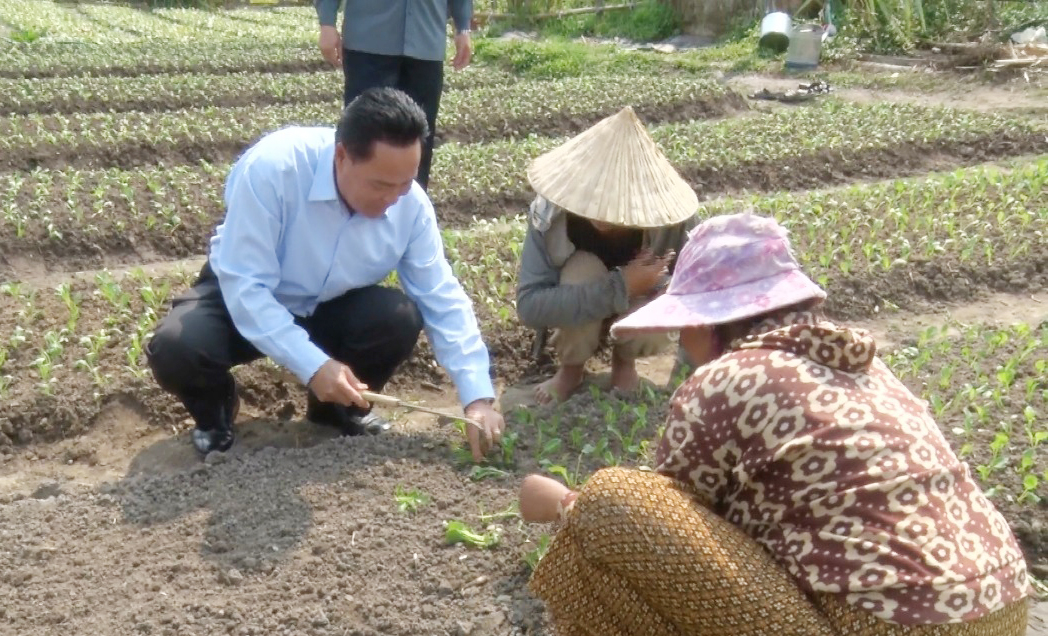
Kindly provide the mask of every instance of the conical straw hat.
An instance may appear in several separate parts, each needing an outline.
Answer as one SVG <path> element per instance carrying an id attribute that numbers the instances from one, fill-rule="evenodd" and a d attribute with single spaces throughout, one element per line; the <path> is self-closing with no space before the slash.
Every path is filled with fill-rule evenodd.
<path id="1" fill-rule="evenodd" d="M 698 207 L 698 198 L 693 189 L 678 174 L 653 141 L 631 107 L 626 107 L 618 113 L 604 119 L 565 143 L 535 159 L 528 168 L 527 176 L 535 192 L 557 206 L 586 218 L 622 226 L 642 228 L 659 227 L 676 224 L 694 215 Z"/>

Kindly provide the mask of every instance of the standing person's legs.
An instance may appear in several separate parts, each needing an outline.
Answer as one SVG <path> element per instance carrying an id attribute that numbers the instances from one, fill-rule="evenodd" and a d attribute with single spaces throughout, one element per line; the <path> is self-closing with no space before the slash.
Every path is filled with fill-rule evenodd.
<path id="1" fill-rule="evenodd" d="M 333 357 L 349 367 L 356 376 L 374 392 L 381 392 L 399 365 L 411 356 L 423 326 L 422 317 L 415 304 L 400 290 L 378 286 L 372 286 L 354 290 L 319 305 L 313 315 L 303 322 L 314 342 Z M 307 418 L 314 422 L 333 425 L 350 434 L 382 432 L 390 427 L 388 422 L 363 409 L 322 402 L 310 391 Z"/>
<path id="2" fill-rule="evenodd" d="M 402 58 L 398 56 L 390 56 L 360 52 L 344 49 L 343 54 L 344 87 L 343 106 L 347 105 L 364 91 L 374 87 L 396 86 L 398 80 Z"/>
<path id="3" fill-rule="evenodd" d="M 194 286 L 173 300 L 171 312 L 159 322 L 152 337 L 145 347 L 148 363 L 159 386 L 179 398 L 196 423 L 193 441 L 198 450 L 205 453 L 214 450 L 224 451 L 232 445 L 234 439 L 232 426 L 239 403 L 234 380 L 229 371 L 232 367 L 258 359 L 262 354 L 237 331 L 225 306 L 218 283 L 209 264 L 205 264 Z"/>
<path id="4" fill-rule="evenodd" d="M 422 187 L 427 189 L 432 160 L 435 130 L 443 83 L 444 62 L 440 61 L 421 60 L 404 56 L 396 88 L 401 89 L 423 108 L 429 127 L 429 134 L 423 147 L 417 180 Z"/>

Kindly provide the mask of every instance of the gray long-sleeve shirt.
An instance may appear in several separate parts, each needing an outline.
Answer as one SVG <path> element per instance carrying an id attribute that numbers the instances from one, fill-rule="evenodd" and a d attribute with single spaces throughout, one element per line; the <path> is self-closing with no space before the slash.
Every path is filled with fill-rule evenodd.
<path id="1" fill-rule="evenodd" d="M 471 0 L 344 0 L 345 7 L 342 31 L 343 45 L 346 49 L 374 54 L 409 57 L 422 60 L 443 61 L 446 56 L 447 35 L 446 28 L 450 10 L 456 32 L 469 29 L 473 9 Z M 340 0 L 313 0 L 321 26 L 335 26 Z"/>
<path id="2" fill-rule="evenodd" d="M 542 329 L 575 326 L 622 314 L 628 310 L 630 302 L 621 270 L 613 270 L 601 279 L 586 284 L 564 285 L 559 284 L 561 268 L 575 249 L 567 237 L 564 212 L 537 196 L 531 208 L 525 240 L 522 250 L 518 281 L 516 308 L 522 323 L 534 329 Z M 698 223 L 698 217 L 694 216 L 679 224 L 645 231 L 643 245 L 660 256 L 671 249 L 679 253 L 686 241 L 688 231 Z"/>

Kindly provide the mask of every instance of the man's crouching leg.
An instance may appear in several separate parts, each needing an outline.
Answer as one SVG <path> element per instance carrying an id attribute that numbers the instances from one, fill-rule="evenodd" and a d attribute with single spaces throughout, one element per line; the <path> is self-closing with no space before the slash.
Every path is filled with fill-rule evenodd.
<path id="1" fill-rule="evenodd" d="M 303 322 L 313 341 L 333 358 L 348 366 L 356 376 L 374 392 L 381 392 L 399 366 L 412 355 L 423 327 L 423 319 L 416 305 L 400 290 L 375 285 L 354 290 L 319 305 L 313 315 Z M 389 430 L 390 423 L 367 409 L 322 402 L 311 391 L 308 396 L 307 419 L 317 423 L 334 426 L 346 435 L 377 434 Z"/>
<path id="2" fill-rule="evenodd" d="M 258 359 L 262 355 L 236 329 L 225 306 L 217 280 L 206 264 L 193 288 L 173 299 L 171 312 L 158 323 L 153 336 L 145 347 L 148 364 L 160 388 L 178 397 L 196 424 L 192 436 L 193 444 L 200 453 L 229 450 L 234 441 L 233 425 L 239 405 L 235 382 L 229 371 L 232 367 Z"/>

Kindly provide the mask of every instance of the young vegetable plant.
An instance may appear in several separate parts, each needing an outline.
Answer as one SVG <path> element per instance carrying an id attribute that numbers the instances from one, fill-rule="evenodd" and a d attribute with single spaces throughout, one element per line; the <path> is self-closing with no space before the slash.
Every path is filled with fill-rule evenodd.
<path id="1" fill-rule="evenodd" d="M 70 334 L 74 333 L 80 316 L 80 308 L 81 300 L 78 294 L 72 292 L 71 286 L 68 282 L 64 282 L 56 288 L 56 293 L 62 300 L 67 309 L 69 315 L 67 320 L 66 327 Z"/>
<path id="2" fill-rule="evenodd" d="M 515 500 L 505 510 L 489 514 L 483 514 L 483 507 L 481 507 L 481 514 L 477 515 L 478 519 L 484 522 L 496 521 L 508 518 L 520 518 L 519 505 Z"/>
<path id="3" fill-rule="evenodd" d="M 490 526 L 486 532 L 479 533 L 470 528 L 466 523 L 458 520 L 445 522 L 445 541 L 450 544 L 462 543 L 471 547 L 483 549 L 489 549 L 498 545 L 501 537 L 501 529 L 497 526 Z"/>
<path id="4" fill-rule="evenodd" d="M 394 497 L 397 503 L 398 509 L 402 512 L 415 512 L 421 506 L 429 504 L 431 500 L 428 495 L 416 489 L 406 490 L 402 486 L 398 485 L 395 490 Z"/>
<path id="5" fill-rule="evenodd" d="M 546 533 L 542 533 L 539 538 L 537 543 L 537 547 L 532 550 L 526 552 L 523 557 L 525 562 L 529 569 L 533 571 L 541 560 L 545 556 L 548 551 L 551 540 L 551 537 Z"/>

